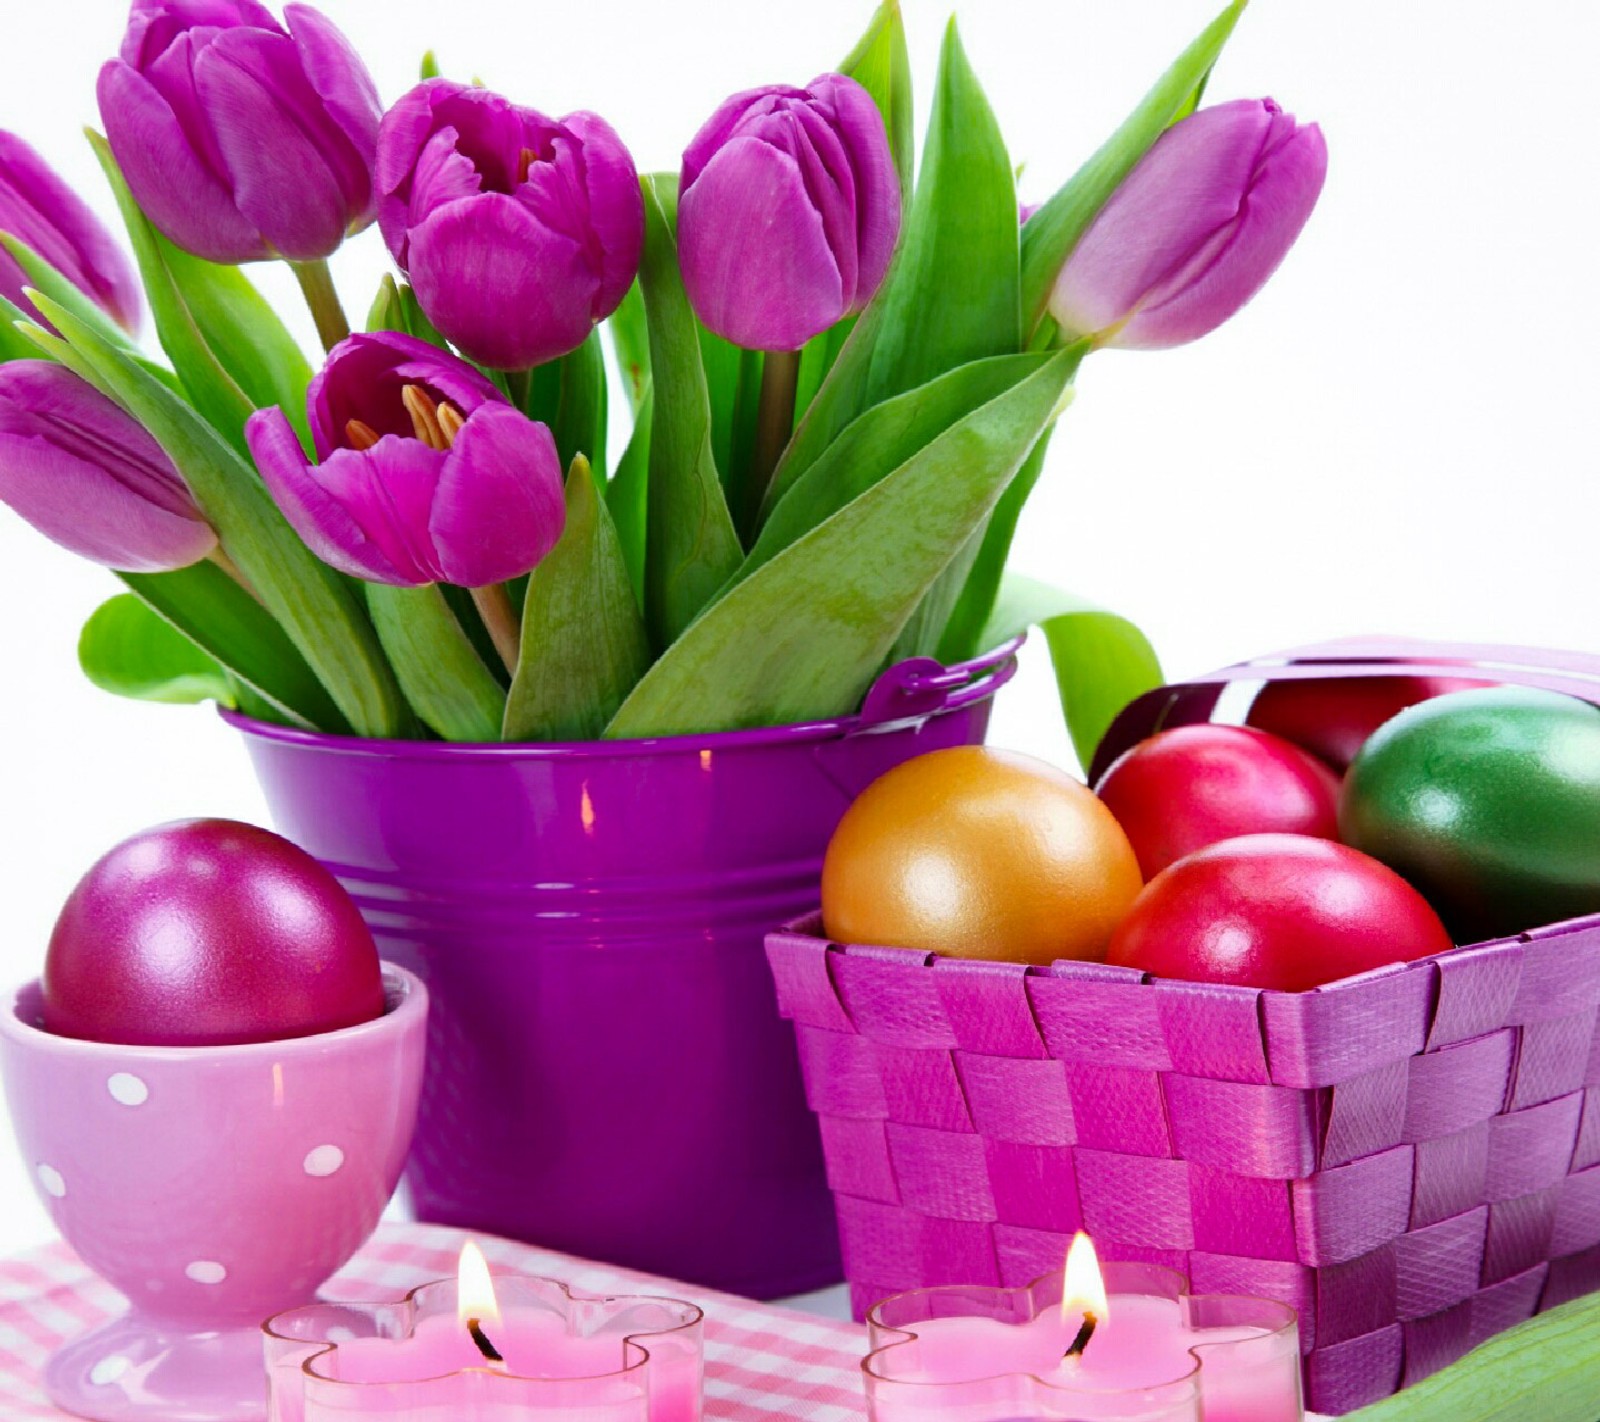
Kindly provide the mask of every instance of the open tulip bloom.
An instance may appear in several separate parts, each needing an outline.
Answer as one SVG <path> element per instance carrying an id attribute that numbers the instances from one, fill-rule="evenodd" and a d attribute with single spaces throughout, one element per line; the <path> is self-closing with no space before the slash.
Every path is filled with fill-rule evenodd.
<path id="1" fill-rule="evenodd" d="M 1231 0 L 1084 167 L 1043 202 L 1019 210 L 1013 160 L 952 23 L 941 55 L 925 152 L 914 164 L 908 54 L 898 5 L 888 0 L 837 72 L 708 100 L 676 172 L 640 176 L 622 138 L 596 113 L 548 117 L 537 99 L 443 79 L 433 69 L 386 110 L 354 46 L 312 6 L 240 0 L 133 0 L 126 35 L 98 78 L 105 139 L 92 135 L 143 280 L 161 356 L 131 343 L 141 307 L 132 262 L 32 148 L 0 129 L 0 499 L 58 544 L 115 570 L 127 586 L 86 627 L 79 654 L 90 677 L 115 691 L 169 701 L 214 696 L 271 721 L 355 736 L 525 740 L 691 734 L 849 715 L 885 665 L 912 656 L 959 662 L 1045 623 L 1074 740 L 1092 748 L 1114 707 L 1161 680 L 1149 643 L 1124 619 L 1005 570 L 1011 541 L 1082 360 L 1099 348 L 1155 349 L 1197 339 L 1239 311 L 1281 263 L 1318 200 L 1327 159 L 1322 134 L 1264 99 L 1195 106 L 1246 2 Z M 326 258 L 375 221 L 395 265 L 353 337 Z M 238 265 L 272 259 L 294 267 L 328 355 L 317 371 Z M 625 449 L 607 449 L 608 405 L 623 398 L 633 419 Z"/>

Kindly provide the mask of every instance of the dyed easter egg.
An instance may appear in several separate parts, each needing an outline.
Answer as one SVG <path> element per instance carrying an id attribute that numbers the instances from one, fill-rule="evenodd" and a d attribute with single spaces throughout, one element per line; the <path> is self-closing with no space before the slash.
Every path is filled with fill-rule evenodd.
<path id="1" fill-rule="evenodd" d="M 384 1002 L 378 955 L 370 932 L 349 896 L 332 874 L 297 846 L 267 830 L 225 819 L 196 819 L 151 828 L 123 841 L 97 862 L 72 891 L 54 927 L 42 983 L 44 1028 L 63 1036 L 120 1044 L 187 1046 L 232 1044 L 301 1037 L 356 1025 L 382 1015 Z"/>

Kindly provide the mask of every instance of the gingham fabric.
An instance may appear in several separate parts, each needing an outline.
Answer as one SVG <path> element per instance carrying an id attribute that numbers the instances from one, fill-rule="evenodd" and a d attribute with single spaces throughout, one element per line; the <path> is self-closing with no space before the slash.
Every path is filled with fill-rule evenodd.
<path id="1" fill-rule="evenodd" d="M 693 1300 L 706 1311 L 706 1418 L 754 1422 L 780 1418 L 816 1422 L 858 1422 L 866 1415 L 858 1368 L 864 1345 L 863 1328 L 752 1302 L 508 1242 L 475 1236 L 495 1268 L 556 1277 L 585 1292 L 656 1292 Z M 39 1380 L 43 1363 L 60 1344 L 121 1311 L 124 1301 L 61 1244 L 0 1261 L 0 1418 L 7 1422 L 65 1417 L 48 1403 Z M 436 1225 L 386 1224 L 324 1293 L 353 1300 L 398 1297 L 421 1282 L 454 1274 L 464 1233 Z"/>

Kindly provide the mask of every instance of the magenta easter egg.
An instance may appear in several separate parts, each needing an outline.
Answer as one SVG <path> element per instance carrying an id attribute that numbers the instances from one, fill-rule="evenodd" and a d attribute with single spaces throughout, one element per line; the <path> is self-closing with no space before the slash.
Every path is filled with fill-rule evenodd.
<path id="1" fill-rule="evenodd" d="M 69 896 L 52 933 L 43 980 L 43 1027 L 62 1036 L 120 1044 L 187 1046 L 235 1044 L 305 1036 L 360 1024 L 380 1016 L 385 1005 L 374 939 L 345 890 L 317 861 L 286 839 L 258 827 L 216 818 L 156 826 L 121 842 L 92 867 Z"/>

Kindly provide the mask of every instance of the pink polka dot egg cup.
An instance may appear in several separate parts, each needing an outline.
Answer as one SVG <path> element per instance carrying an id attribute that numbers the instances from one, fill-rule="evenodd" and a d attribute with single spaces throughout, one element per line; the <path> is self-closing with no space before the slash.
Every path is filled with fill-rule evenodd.
<path id="1" fill-rule="evenodd" d="M 427 992 L 412 974 L 385 964 L 386 1012 L 373 1022 L 309 1037 L 235 1046 L 140 1047 L 71 1040 L 41 1030 L 39 984 L 24 986 L 0 1018 L 0 1067 L 16 1135 L 40 1195 L 64 1238 L 93 1269 L 131 1301 L 128 1313 L 59 1350 L 46 1366 L 45 1387 L 57 1407 L 100 1422 L 259 1422 L 267 1413 L 259 1325 L 268 1316 L 309 1302 L 372 1233 L 399 1179 L 415 1123 L 425 1050 Z"/>

